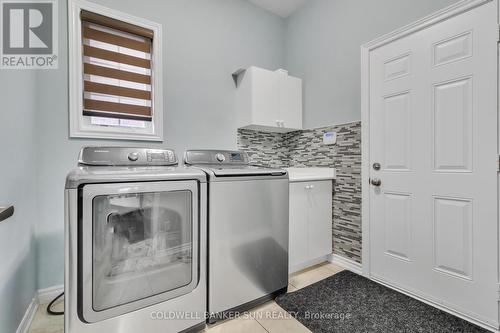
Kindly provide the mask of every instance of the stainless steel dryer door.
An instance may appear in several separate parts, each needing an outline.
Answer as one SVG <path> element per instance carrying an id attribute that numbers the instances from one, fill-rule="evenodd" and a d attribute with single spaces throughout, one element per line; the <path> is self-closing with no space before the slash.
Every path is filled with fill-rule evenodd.
<path id="1" fill-rule="evenodd" d="M 100 184 L 85 185 L 82 190 L 82 202 L 83 206 L 80 230 L 80 254 L 81 268 L 79 276 L 80 294 L 80 315 L 84 321 L 92 323 L 114 317 L 186 294 L 195 289 L 198 283 L 198 238 L 199 226 L 198 203 L 198 183 L 194 181 L 172 181 L 168 182 L 151 182 Z"/>

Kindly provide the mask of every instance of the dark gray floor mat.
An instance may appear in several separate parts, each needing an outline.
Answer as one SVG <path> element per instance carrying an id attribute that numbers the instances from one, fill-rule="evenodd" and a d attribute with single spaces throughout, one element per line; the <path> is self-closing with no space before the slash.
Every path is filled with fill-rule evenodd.
<path id="1" fill-rule="evenodd" d="M 313 332 L 382 332 L 386 333 L 397 332 L 447 332 L 489 332 L 468 322 L 395 291 L 349 271 L 343 271 L 333 276 L 297 291 L 280 296 L 275 300 L 283 309 L 295 315 L 298 320 Z"/>

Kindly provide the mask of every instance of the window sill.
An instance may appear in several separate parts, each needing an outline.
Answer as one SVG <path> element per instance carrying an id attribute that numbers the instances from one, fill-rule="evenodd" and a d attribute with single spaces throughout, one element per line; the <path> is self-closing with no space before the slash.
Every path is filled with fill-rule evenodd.
<path id="1" fill-rule="evenodd" d="M 131 140 L 140 141 L 163 142 L 163 136 L 161 135 L 150 134 L 132 133 L 127 133 L 95 131 L 73 131 L 70 135 L 71 138 L 85 138 L 114 140 Z"/>

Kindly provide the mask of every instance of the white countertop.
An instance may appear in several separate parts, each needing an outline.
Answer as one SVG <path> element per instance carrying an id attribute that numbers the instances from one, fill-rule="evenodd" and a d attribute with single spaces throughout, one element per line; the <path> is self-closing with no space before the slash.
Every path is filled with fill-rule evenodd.
<path id="1" fill-rule="evenodd" d="M 325 180 L 332 180 L 336 178 L 336 174 L 335 169 L 331 168 L 321 167 L 315 167 L 313 168 L 286 168 L 289 174 L 289 178 L 290 182 L 316 181 Z"/>

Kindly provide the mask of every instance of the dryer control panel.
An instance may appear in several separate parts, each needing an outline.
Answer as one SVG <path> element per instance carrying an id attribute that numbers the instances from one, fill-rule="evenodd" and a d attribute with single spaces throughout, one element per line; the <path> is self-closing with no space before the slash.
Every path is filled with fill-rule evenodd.
<path id="1" fill-rule="evenodd" d="M 136 147 L 83 147 L 80 153 L 79 160 L 79 164 L 83 165 L 102 166 L 173 166 L 178 164 L 177 156 L 173 150 L 167 149 L 155 149 Z"/>

